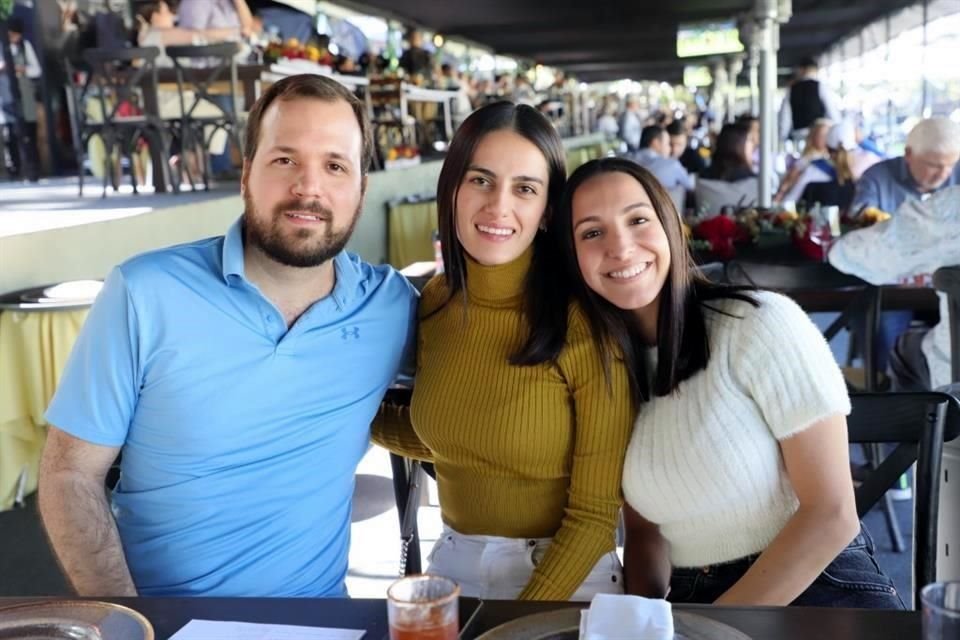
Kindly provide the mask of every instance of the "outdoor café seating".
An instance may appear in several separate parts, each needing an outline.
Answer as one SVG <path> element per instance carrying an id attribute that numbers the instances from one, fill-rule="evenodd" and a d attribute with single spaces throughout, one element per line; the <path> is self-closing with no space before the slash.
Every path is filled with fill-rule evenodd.
<path id="1" fill-rule="evenodd" d="M 210 150 L 216 140 L 218 149 L 224 147 L 224 142 L 230 142 L 240 155 L 243 151 L 241 142 L 243 116 L 238 107 L 238 71 L 236 57 L 240 46 L 232 41 L 218 44 L 190 46 L 168 46 L 165 51 L 174 64 L 179 105 L 179 119 L 172 120 L 183 150 L 197 150 L 202 159 L 200 165 L 202 183 L 207 190 L 210 186 Z M 191 184 L 195 184 L 195 177 L 191 175 L 190 162 L 180 162 L 181 169 Z"/>
<path id="2" fill-rule="evenodd" d="M 170 182 L 167 176 L 172 143 L 171 136 L 156 107 L 156 102 L 150 99 L 157 91 L 157 60 L 159 49 L 154 47 L 120 49 L 90 49 L 84 52 L 84 58 L 89 68 L 89 77 L 77 97 L 76 114 L 86 113 L 83 98 L 95 97 L 100 107 L 101 121 L 78 121 L 79 141 L 87 139 L 95 132 L 103 141 L 105 162 L 103 195 L 106 196 L 108 181 L 112 181 L 114 190 L 118 187 L 114 170 L 114 152 L 130 160 L 144 142 L 158 160 L 154 165 L 154 170 L 163 173 L 165 182 L 177 192 L 179 186 L 176 181 Z M 137 192 L 137 182 L 131 170 L 132 191 Z M 88 87 L 92 87 L 96 95 L 90 96 Z"/>

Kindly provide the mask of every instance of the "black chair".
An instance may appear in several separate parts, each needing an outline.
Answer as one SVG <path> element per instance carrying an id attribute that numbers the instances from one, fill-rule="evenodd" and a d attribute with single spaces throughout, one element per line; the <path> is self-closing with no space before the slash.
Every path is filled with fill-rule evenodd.
<path id="1" fill-rule="evenodd" d="M 960 382 L 960 266 L 949 266 L 938 269 L 933 276 L 933 283 L 935 288 L 947 296 L 948 318 L 941 318 L 940 322 L 949 322 L 950 337 L 951 373 L 951 382 Z"/>
<path id="2" fill-rule="evenodd" d="M 106 197 L 108 180 L 112 182 L 114 190 L 119 189 L 114 179 L 113 153 L 115 149 L 130 161 L 140 139 L 146 140 L 153 154 L 159 154 L 161 161 L 153 163 L 163 174 L 158 181 L 165 185 L 170 184 L 168 172 L 170 149 L 170 136 L 156 109 L 157 75 L 156 59 L 160 50 L 155 47 L 114 49 L 88 49 L 82 54 L 89 69 L 88 78 L 75 95 L 73 110 L 78 120 L 74 144 L 78 145 L 96 134 L 102 138 L 105 148 L 105 171 L 102 196 Z M 86 115 L 86 99 L 98 99 L 103 122 L 92 122 Z M 136 115 L 120 115 L 123 105 L 137 105 L 143 112 Z M 82 196 L 82 160 L 86 150 L 79 148 L 81 187 Z M 131 170 L 132 192 L 137 193 L 136 180 Z M 179 191 L 176 182 L 172 184 L 173 192 Z"/>
<path id="3" fill-rule="evenodd" d="M 180 116 L 177 122 L 177 128 L 183 151 L 195 150 L 200 153 L 203 186 L 208 190 L 210 182 L 210 167 L 209 144 L 217 131 L 224 131 L 237 150 L 243 152 L 240 140 L 240 115 L 237 107 L 238 75 L 236 57 L 240 47 L 234 41 L 208 45 L 171 46 L 166 48 L 166 54 L 173 60 L 180 103 Z M 196 112 L 200 104 L 217 107 L 218 113 L 206 115 Z M 184 170 L 191 185 L 195 184 L 188 162 L 181 162 L 180 167 Z M 223 83 L 227 84 L 227 94 L 215 91 L 215 85 Z"/>
<path id="4" fill-rule="evenodd" d="M 937 580 L 939 502 L 943 445 L 960 435 L 960 401 L 953 395 L 941 392 L 917 393 L 856 393 L 851 395 L 852 413 L 847 419 L 850 443 L 870 444 L 897 443 L 894 450 L 873 469 L 855 490 L 858 514 L 861 518 L 887 495 L 887 491 L 916 463 L 914 507 L 913 603 L 919 603 L 919 592 L 922 587 Z"/>
<path id="5" fill-rule="evenodd" d="M 390 454 L 396 503 L 399 517 L 401 533 L 401 575 L 412 575 L 422 573 L 422 562 L 420 550 L 420 543 L 417 525 L 417 514 L 423 489 L 424 473 L 435 480 L 436 476 L 433 464 L 405 458 L 393 453 Z M 384 399 L 384 404 L 389 406 L 391 410 L 408 410 L 412 396 L 412 388 L 392 387 L 387 392 Z"/>

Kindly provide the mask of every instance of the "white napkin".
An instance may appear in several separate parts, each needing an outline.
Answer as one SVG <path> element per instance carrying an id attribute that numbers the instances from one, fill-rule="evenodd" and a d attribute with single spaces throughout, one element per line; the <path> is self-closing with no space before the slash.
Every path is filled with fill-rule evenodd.
<path id="1" fill-rule="evenodd" d="M 673 617 L 670 603 L 661 599 L 650 599 L 637 596 L 606 594 L 597 594 L 593 599 L 589 609 L 582 611 L 580 629 L 580 640 L 671 640 L 674 635 Z"/>

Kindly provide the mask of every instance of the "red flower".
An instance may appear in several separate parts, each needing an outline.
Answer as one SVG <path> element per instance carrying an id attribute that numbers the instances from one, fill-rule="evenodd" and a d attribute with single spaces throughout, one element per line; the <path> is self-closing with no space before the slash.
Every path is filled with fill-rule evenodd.
<path id="1" fill-rule="evenodd" d="M 696 224 L 693 231 L 695 237 L 708 241 L 711 246 L 713 255 L 721 259 L 732 259 L 736 253 L 734 243 L 741 239 L 742 231 L 734 220 L 724 215 L 719 215 Z"/>

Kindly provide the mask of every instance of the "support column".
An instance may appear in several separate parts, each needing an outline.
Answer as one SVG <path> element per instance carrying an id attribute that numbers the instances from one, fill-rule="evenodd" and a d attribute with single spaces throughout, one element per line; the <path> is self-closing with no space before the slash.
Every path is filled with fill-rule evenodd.
<path id="1" fill-rule="evenodd" d="M 922 85 L 922 117 L 926 119 L 930 117 L 932 112 L 932 105 L 930 104 L 929 85 L 926 68 L 927 62 L 928 34 L 929 0 L 923 0 L 922 5 L 922 42 L 921 63 Z"/>
<path id="2" fill-rule="evenodd" d="M 777 130 L 775 98 L 777 83 L 777 56 L 779 27 L 777 21 L 777 6 L 775 0 L 758 0 L 758 27 L 757 31 L 759 50 L 760 142 L 759 192 L 760 206 L 771 207 L 773 197 L 772 188 Z"/>
<path id="3" fill-rule="evenodd" d="M 756 46 L 751 46 L 748 59 L 748 72 L 750 92 L 750 111 L 752 115 L 758 115 L 759 111 L 759 51 Z"/>
<path id="4" fill-rule="evenodd" d="M 730 123 L 734 122 L 736 115 L 736 94 L 738 82 L 738 77 L 743 68 L 743 56 L 739 55 L 732 55 L 728 61 L 727 109 L 726 122 Z"/>

